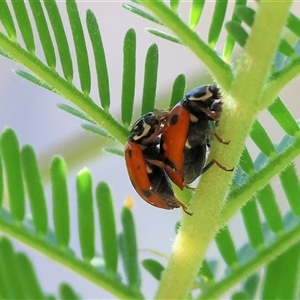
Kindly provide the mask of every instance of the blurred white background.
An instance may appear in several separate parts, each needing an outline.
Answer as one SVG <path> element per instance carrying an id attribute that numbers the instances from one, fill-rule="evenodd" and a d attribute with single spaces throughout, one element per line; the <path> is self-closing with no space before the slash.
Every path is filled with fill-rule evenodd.
<path id="1" fill-rule="evenodd" d="M 53 155 L 61 155 L 66 159 L 70 175 L 69 188 L 72 225 L 74 228 L 70 246 L 80 255 L 78 239 L 76 235 L 77 207 L 75 193 L 75 176 L 85 166 L 91 170 L 95 186 L 100 181 L 106 181 L 112 189 L 115 205 L 116 219 L 120 220 L 120 212 L 126 195 L 133 195 L 135 201 L 134 214 L 136 223 L 139 249 L 154 249 L 166 255 L 170 253 L 175 234 L 174 227 L 181 215 L 181 210 L 167 211 L 153 208 L 139 198 L 130 183 L 122 157 L 105 153 L 100 149 L 104 139 L 80 128 L 82 121 L 56 108 L 57 103 L 66 102 L 55 94 L 34 85 L 18 77 L 13 71 L 21 67 L 0 56 L 0 127 L 1 131 L 7 126 L 13 128 L 17 134 L 21 145 L 28 143 L 34 147 L 38 155 L 40 166 L 46 181 L 48 181 L 48 167 Z M 186 76 L 188 89 L 207 82 L 207 71 L 189 50 L 182 46 L 155 37 L 145 32 L 145 27 L 154 27 L 152 23 L 146 21 L 122 8 L 122 3 L 118 1 L 79 1 L 78 5 L 84 28 L 86 9 L 91 9 L 97 17 L 107 57 L 111 90 L 111 114 L 120 120 L 120 108 L 122 73 L 122 50 L 125 33 L 130 28 L 135 28 L 137 35 L 137 82 L 135 96 L 137 106 L 135 113 L 137 119 L 140 114 L 139 104 L 141 100 L 145 58 L 147 50 L 153 42 L 159 46 L 159 67 L 156 108 L 167 108 L 173 82 L 177 75 L 183 72 Z M 59 283 L 63 281 L 70 283 L 86 299 L 113 299 L 111 295 L 63 267 L 54 262 L 46 260 L 42 255 L 14 241 L 15 248 L 27 252 L 34 263 L 38 275 L 42 280 L 43 291 L 56 294 Z M 289 85 L 282 93 L 282 98 L 295 117 L 300 119 L 299 96 L 299 80 Z M 279 142 L 283 134 L 282 130 L 274 125 L 272 118 L 266 113 L 262 113 L 259 118 L 266 127 L 274 142 Z M 157 285 L 156 281 L 147 273 L 143 272 L 143 290 L 147 298 L 152 297 Z M 206 41 L 208 26 L 202 26 L 209 23 L 214 5 L 207 3 L 204 13 L 204 18 L 197 30 Z M 237 245 L 243 244 L 246 240 L 243 226 L 233 226 Z M 94 70 L 92 69 L 93 87 L 90 97 L 99 103 Z M 70 38 L 71 34 L 66 16 L 65 3 L 57 2 L 63 14 L 67 32 Z M 187 19 L 190 1 L 182 2 L 180 9 L 181 15 Z M 140 259 L 152 257 L 165 264 L 164 260 L 145 251 L 140 251 Z M 282 209 L 287 209 L 286 202 L 279 189 L 278 196 Z M 213 245 L 208 255 L 213 258 L 219 254 Z M 49 186 L 47 193 L 48 208 L 51 212 L 51 195 Z M 101 252 L 99 229 L 97 227 L 97 251 Z M 256 147 L 248 140 L 251 153 L 257 153 Z M 294 5 L 295 13 L 300 11 L 300 2 Z M 222 38 L 217 46 L 217 50 L 222 53 Z M 230 16 L 234 3 L 229 3 L 228 16 Z M 89 42 L 88 35 L 86 37 L 89 53 L 92 54 Z M 233 224 L 240 224 L 240 218 L 236 217 Z M 39 57 L 43 57 L 40 47 L 37 52 Z M 78 83 L 75 66 L 75 83 Z M 122 145 L 116 143 L 115 146 L 122 149 Z M 120 221 L 117 231 L 121 231 Z M 74 47 L 71 54 L 75 56 Z"/>

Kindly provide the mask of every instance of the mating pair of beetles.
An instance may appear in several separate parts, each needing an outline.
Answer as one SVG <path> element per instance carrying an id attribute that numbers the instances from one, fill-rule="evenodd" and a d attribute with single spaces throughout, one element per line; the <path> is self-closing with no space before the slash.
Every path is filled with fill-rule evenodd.
<path id="1" fill-rule="evenodd" d="M 187 214 L 192 215 L 192 213 L 188 212 L 186 206 L 176 198 L 170 183 L 169 178 L 181 189 L 185 187 L 189 188 L 188 184 L 193 182 L 198 177 L 210 168 L 214 163 L 227 172 L 234 169 L 228 169 L 215 160 L 211 161 L 205 165 L 207 151 L 210 146 L 210 136 L 213 135 L 220 143 L 229 144 L 223 140 L 210 128 L 210 121 L 217 123 L 222 113 L 221 93 L 215 84 L 198 86 L 192 90 L 174 107 L 169 111 L 155 110 L 146 114 L 136 121 L 132 128 L 127 142 L 125 148 L 125 157 L 128 173 L 133 186 L 137 192 L 145 201 L 154 206 L 165 209 L 170 209 L 177 208 L 181 206 Z"/>

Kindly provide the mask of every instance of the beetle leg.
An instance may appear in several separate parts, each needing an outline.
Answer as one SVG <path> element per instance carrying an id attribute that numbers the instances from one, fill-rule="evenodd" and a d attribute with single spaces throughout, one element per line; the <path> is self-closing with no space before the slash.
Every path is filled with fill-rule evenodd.
<path id="1" fill-rule="evenodd" d="M 146 145 L 153 141 L 154 139 L 162 133 L 163 129 L 158 129 L 148 137 L 143 139 L 142 142 L 143 145 Z"/>
<path id="2" fill-rule="evenodd" d="M 195 191 L 195 188 L 191 187 L 190 185 L 183 182 L 183 187 L 193 191 Z"/>
<path id="3" fill-rule="evenodd" d="M 196 102 L 195 104 L 193 101 L 190 101 L 189 105 L 193 107 L 198 110 L 201 110 L 203 112 L 209 117 L 213 120 L 215 121 L 219 120 L 221 116 L 221 112 L 216 111 L 208 109 L 204 107 L 199 107 Z"/>
<path id="4" fill-rule="evenodd" d="M 175 173 L 180 173 L 180 171 L 178 171 L 167 164 L 166 164 L 162 161 L 154 159 L 151 159 L 145 158 L 145 161 L 153 165 L 155 165 L 170 172 Z"/>
<path id="5" fill-rule="evenodd" d="M 148 137 L 143 139 L 142 144 L 145 145 L 149 144 L 151 142 L 157 137 L 161 134 L 166 130 L 166 119 L 162 119 L 164 120 L 161 120 L 158 126 L 158 130 L 157 128 L 154 133 L 153 133 Z"/>
<path id="6" fill-rule="evenodd" d="M 213 111 L 203 107 L 200 107 L 200 110 L 204 112 L 204 113 L 215 121 L 220 119 L 221 115 L 221 113 L 219 112 Z"/>
<path id="7" fill-rule="evenodd" d="M 234 169 L 234 167 L 230 169 L 227 168 L 220 163 L 218 161 L 214 160 L 217 166 L 223 170 L 225 171 L 232 172 Z"/>
<path id="8" fill-rule="evenodd" d="M 201 174 L 205 173 L 213 164 L 215 164 L 220 168 L 225 171 L 231 172 L 235 169 L 233 168 L 229 169 L 224 166 L 216 160 L 214 159 L 210 161 L 203 169 Z"/>
<path id="9" fill-rule="evenodd" d="M 227 145 L 231 142 L 229 141 L 224 141 L 217 133 L 212 130 L 209 130 L 209 128 L 206 132 L 211 135 L 212 135 L 221 143 Z"/>
<path id="10" fill-rule="evenodd" d="M 195 188 L 192 187 L 187 184 L 184 184 L 184 187 L 193 191 L 195 191 Z"/>
<path id="11" fill-rule="evenodd" d="M 194 214 L 192 213 L 187 211 L 187 209 L 186 205 L 181 202 L 175 197 L 174 198 L 175 202 L 179 204 L 181 206 L 185 213 L 191 216 Z"/>

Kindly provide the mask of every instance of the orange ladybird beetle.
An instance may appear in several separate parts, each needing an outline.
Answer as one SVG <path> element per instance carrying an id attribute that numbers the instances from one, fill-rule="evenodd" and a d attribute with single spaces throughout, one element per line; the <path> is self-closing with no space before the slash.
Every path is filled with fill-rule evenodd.
<path id="1" fill-rule="evenodd" d="M 186 213 L 190 215 L 192 214 L 187 211 L 187 207 L 175 197 L 175 196 L 164 168 L 172 173 L 172 170 L 162 162 L 159 147 L 160 140 L 159 136 L 164 129 L 164 124 L 166 120 L 167 112 L 155 111 L 146 114 L 136 121 L 132 128 L 127 142 L 125 146 L 125 160 L 129 176 L 133 186 L 137 192 L 145 201 L 154 206 L 165 209 L 170 209 L 177 208 L 181 206 Z"/>
<path id="2" fill-rule="evenodd" d="M 214 159 L 205 166 L 207 150 L 210 145 L 210 135 L 214 135 L 221 143 L 228 144 L 228 142 L 224 142 L 210 127 L 210 121 L 218 121 L 221 115 L 222 109 L 221 95 L 217 86 L 213 84 L 211 85 L 205 85 L 197 87 L 190 91 L 170 112 L 167 117 L 166 127 L 161 136 L 161 140 L 160 147 L 164 162 L 168 166 L 165 170 L 172 181 L 181 189 L 186 187 L 198 177 L 207 170 L 215 163 L 221 168 L 227 171 L 232 171 L 232 169 L 227 169 Z"/>

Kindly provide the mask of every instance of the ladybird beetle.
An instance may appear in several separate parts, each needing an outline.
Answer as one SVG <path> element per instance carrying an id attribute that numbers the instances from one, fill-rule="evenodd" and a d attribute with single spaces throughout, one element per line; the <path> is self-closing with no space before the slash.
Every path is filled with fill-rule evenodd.
<path id="1" fill-rule="evenodd" d="M 145 201 L 154 206 L 165 209 L 170 209 L 177 208 L 181 206 L 186 213 L 190 215 L 192 214 L 187 211 L 187 207 L 175 197 L 168 178 L 164 169 L 168 170 L 172 173 L 164 163 L 162 162 L 159 147 L 160 140 L 159 136 L 163 129 L 167 113 L 159 111 L 155 111 L 146 114 L 136 121 L 132 128 L 127 142 L 125 146 L 125 160 L 129 176 L 133 186 L 137 192 Z"/>
<path id="2" fill-rule="evenodd" d="M 228 144 L 228 142 L 225 142 L 211 129 L 209 121 L 218 121 L 221 115 L 222 109 L 221 95 L 217 86 L 213 84 L 211 85 L 204 85 L 193 89 L 171 110 L 167 117 L 166 128 L 161 136 L 161 142 L 160 146 L 162 155 L 163 155 L 165 164 L 169 166 L 166 171 L 171 180 L 181 189 L 186 187 L 198 177 L 207 170 L 215 163 L 221 168 L 227 171 L 232 171 L 232 169 L 227 169 L 215 160 L 210 161 L 205 167 L 207 149 L 210 145 L 210 135 L 214 135 L 221 143 Z"/>

